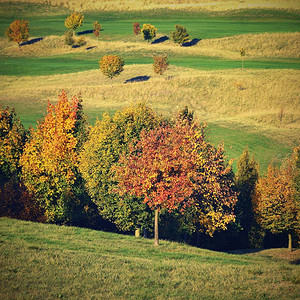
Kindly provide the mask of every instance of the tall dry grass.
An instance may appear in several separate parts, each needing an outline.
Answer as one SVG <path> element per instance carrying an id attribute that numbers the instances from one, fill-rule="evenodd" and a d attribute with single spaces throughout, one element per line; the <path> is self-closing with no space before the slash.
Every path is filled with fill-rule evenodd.
<path id="1" fill-rule="evenodd" d="M 18 0 L 18 2 L 24 2 L 45 4 L 49 4 L 55 6 L 62 6 L 74 10 L 84 11 L 87 10 L 102 10 L 106 11 L 117 10 L 115 11 L 123 10 L 128 11 L 133 10 L 156 9 L 166 8 L 175 9 L 189 9 L 196 10 L 203 9 L 211 11 L 220 11 L 240 9 L 251 8 L 271 8 L 294 9 L 300 9 L 300 4 L 298 0 L 266 0 L 262 1 L 258 0 L 158 0 L 145 0 L 141 1 L 137 0 L 103 0 L 99 1 L 95 0 L 71 0 L 67 1 L 63 0 Z M 14 0 L 0 0 L 0 2 L 17 2 Z"/>
<path id="2" fill-rule="evenodd" d="M 59 92 L 64 88 L 71 94 L 77 94 L 81 92 L 83 96 L 85 109 L 90 111 L 118 109 L 139 102 L 144 102 L 160 113 L 171 116 L 186 105 L 194 111 L 197 118 L 204 121 L 224 122 L 228 121 L 243 124 L 248 124 L 270 134 L 274 130 L 287 138 L 287 143 L 295 144 L 300 142 L 300 72 L 296 70 L 232 70 L 200 71 L 171 66 L 164 76 L 155 75 L 151 65 L 131 65 L 125 67 L 124 72 L 118 77 L 112 80 L 104 77 L 100 70 L 94 70 L 70 74 L 33 77 L 26 76 L 22 77 L 0 76 L 0 85 L 1 91 L 0 102 L 20 105 L 20 101 L 26 105 L 30 105 L 35 109 L 42 106 L 46 107 L 48 98 L 55 101 Z M 146 75 L 151 77 L 149 81 L 123 84 L 127 79 Z M 280 120 L 280 112 L 284 112 Z"/>
<path id="3" fill-rule="evenodd" d="M 244 48 L 246 51 L 246 58 L 300 58 L 300 33 L 265 33 L 261 34 L 247 34 L 223 38 L 202 40 L 196 45 L 192 47 L 181 47 L 169 40 L 160 44 L 150 44 L 146 43 L 140 39 L 133 41 L 128 38 L 128 40 L 113 41 L 99 40 L 86 36 L 87 45 L 84 47 L 73 49 L 69 46 L 65 45 L 63 36 L 47 36 L 41 41 L 37 43 L 19 48 L 17 44 L 4 38 L 0 38 L 0 54 L 7 56 L 35 56 L 39 57 L 72 53 L 83 53 L 87 51 L 85 47 L 93 46 L 97 46 L 88 52 L 91 53 L 116 51 L 126 53 L 142 54 L 147 53 L 153 53 L 153 55 L 161 53 L 165 53 L 169 55 L 202 56 L 216 57 L 220 58 L 237 60 L 241 58 L 239 49 Z"/>

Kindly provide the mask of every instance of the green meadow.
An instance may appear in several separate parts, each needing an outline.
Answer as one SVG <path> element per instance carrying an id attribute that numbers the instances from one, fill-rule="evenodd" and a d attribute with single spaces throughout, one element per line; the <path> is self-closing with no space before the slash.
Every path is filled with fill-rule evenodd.
<path id="1" fill-rule="evenodd" d="M 117 234 L 78 228 L 34 223 L 4 218 L 0 218 L 0 299 L 141 299 L 296 299 L 300 297 L 299 279 L 299 249 L 291 253 L 286 249 L 272 249 L 255 252 L 239 251 L 228 253 L 216 252 L 197 248 L 178 243 L 161 240 L 160 247 L 153 248 L 152 240 Z"/>

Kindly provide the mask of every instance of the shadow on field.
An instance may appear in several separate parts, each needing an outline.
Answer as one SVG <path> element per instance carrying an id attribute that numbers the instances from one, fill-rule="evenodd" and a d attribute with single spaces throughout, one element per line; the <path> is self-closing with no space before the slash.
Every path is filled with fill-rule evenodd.
<path id="1" fill-rule="evenodd" d="M 296 259 L 298 260 L 294 260 L 289 263 L 295 265 L 300 265 L 300 259 Z"/>
<path id="2" fill-rule="evenodd" d="M 139 76 L 132 78 L 125 81 L 124 83 L 140 82 L 148 81 L 150 78 L 150 76 Z"/>
<path id="3" fill-rule="evenodd" d="M 164 42 L 167 40 L 169 40 L 169 37 L 165 36 L 161 37 L 157 39 L 150 43 L 152 44 L 156 44 Z"/>
<path id="4" fill-rule="evenodd" d="M 93 33 L 93 30 L 87 30 L 79 32 L 78 31 L 77 35 L 81 35 Z"/>
<path id="5" fill-rule="evenodd" d="M 241 255 L 255 253 L 262 251 L 264 249 L 240 249 L 236 250 L 226 251 L 226 253 L 231 254 Z"/>
<path id="6" fill-rule="evenodd" d="M 20 46 L 28 45 L 36 43 L 44 39 L 44 37 L 38 37 L 40 38 L 35 38 L 25 42 L 21 43 Z"/>
<path id="7" fill-rule="evenodd" d="M 96 48 L 98 46 L 89 46 L 91 47 L 87 47 L 86 50 L 90 50 Z"/>
<path id="8" fill-rule="evenodd" d="M 182 44 L 181 46 L 184 47 L 190 47 L 195 45 L 200 41 L 202 40 L 200 39 L 194 39 L 190 41 Z"/>

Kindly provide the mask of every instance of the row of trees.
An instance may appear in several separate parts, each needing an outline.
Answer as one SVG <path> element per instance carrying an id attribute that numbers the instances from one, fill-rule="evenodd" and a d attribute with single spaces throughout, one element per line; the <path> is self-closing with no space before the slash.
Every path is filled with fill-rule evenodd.
<path id="1" fill-rule="evenodd" d="M 187 108 L 182 111 L 173 119 L 169 120 L 157 115 L 148 107 L 142 104 L 119 111 L 112 118 L 107 114 L 92 127 L 88 126 L 82 107 L 82 98 L 74 96 L 70 102 L 66 93 L 62 90 L 57 105 L 48 104 L 47 116 L 38 123 L 37 128 L 26 132 L 13 110 L 1 109 L 0 130 L 0 180 L 1 215 L 21 218 L 30 220 L 81 226 L 92 226 L 99 215 L 113 223 L 119 230 L 130 231 L 143 229 L 151 232 L 155 228 L 155 244 L 158 245 L 158 220 L 163 224 L 169 223 L 190 236 L 195 232 L 203 232 L 211 236 L 217 231 L 229 229 L 226 234 L 236 236 L 240 243 L 240 247 L 250 247 L 249 237 L 256 238 L 261 236 L 261 230 L 268 230 L 275 233 L 284 232 L 295 235 L 299 229 L 299 148 L 295 149 L 293 156 L 280 170 L 270 166 L 267 177 L 260 177 L 257 164 L 246 148 L 238 163 L 238 173 L 234 175 L 229 164 L 225 161 L 224 150 L 221 145 L 216 148 L 208 142 L 205 134 L 206 126 L 197 123 Z"/>

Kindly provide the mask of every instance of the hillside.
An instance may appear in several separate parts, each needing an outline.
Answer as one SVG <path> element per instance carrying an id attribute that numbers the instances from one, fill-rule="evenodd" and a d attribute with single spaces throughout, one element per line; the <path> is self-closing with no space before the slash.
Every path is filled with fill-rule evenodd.
<path id="1" fill-rule="evenodd" d="M 78 228 L 41 224 L 0 218 L 0 299 L 157 299 L 295 299 L 300 297 L 299 279 L 299 269 L 300 249 L 291 253 L 284 249 L 276 249 L 245 253 L 223 253 L 200 249 L 177 243 L 162 241 L 158 248 L 154 248 L 152 240 Z"/>

